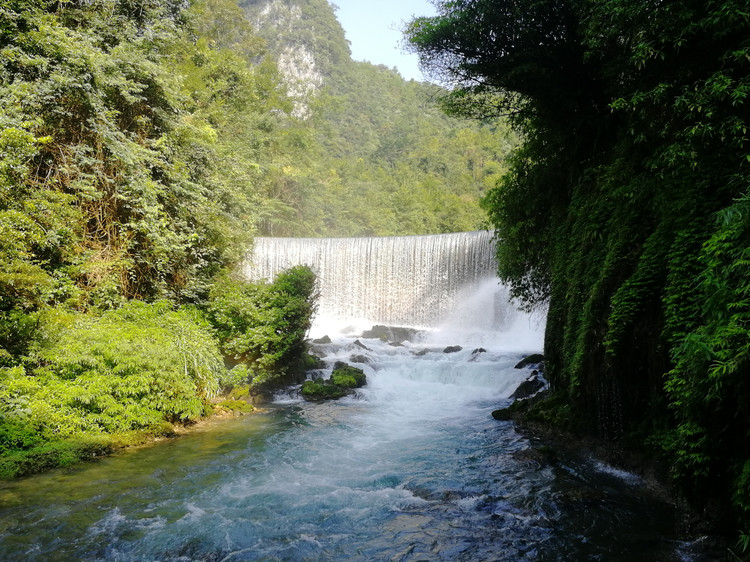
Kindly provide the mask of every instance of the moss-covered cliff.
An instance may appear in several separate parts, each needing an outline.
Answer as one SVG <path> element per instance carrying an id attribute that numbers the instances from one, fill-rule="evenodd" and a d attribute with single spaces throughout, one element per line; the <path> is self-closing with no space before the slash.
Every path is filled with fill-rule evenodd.
<path id="1" fill-rule="evenodd" d="M 438 2 L 439 16 L 415 20 L 408 32 L 424 63 L 442 72 L 456 87 L 445 105 L 457 113 L 475 114 L 487 111 L 509 114 L 524 138 L 509 173 L 483 201 L 502 242 L 497 246 L 501 275 L 527 305 L 550 302 L 545 349 L 548 376 L 574 427 L 665 454 L 683 493 L 698 505 L 715 505 L 718 521 L 750 531 L 750 387 L 750 289 L 747 258 L 750 245 L 750 160 L 747 132 L 750 125 L 750 21 L 744 1 L 646 3 L 623 0 L 543 0 L 499 5 L 495 2 Z"/>

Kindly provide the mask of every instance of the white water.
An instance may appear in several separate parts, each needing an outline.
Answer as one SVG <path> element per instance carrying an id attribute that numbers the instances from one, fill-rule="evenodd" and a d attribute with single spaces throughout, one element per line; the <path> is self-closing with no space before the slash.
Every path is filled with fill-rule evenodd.
<path id="1" fill-rule="evenodd" d="M 149 448 L 137 450 L 93 464 L 0 485 L 0 560 L 48 561 L 53 560 L 129 561 L 324 561 L 423 560 L 464 561 L 675 560 L 670 535 L 670 507 L 650 499 L 643 491 L 590 460 L 560 458 L 547 464 L 531 454 L 533 445 L 508 423 L 493 420 L 491 410 L 509 403 L 507 397 L 528 372 L 512 368 L 520 354 L 494 349 L 479 353 L 469 347 L 450 355 L 430 338 L 396 347 L 381 341 L 333 334 L 334 342 L 316 348 L 330 366 L 337 360 L 360 360 L 369 382 L 355 396 L 324 403 L 306 403 L 293 388 L 262 412 Z M 498 347 L 512 347 L 513 331 Z"/>
<path id="2" fill-rule="evenodd" d="M 491 232 L 481 231 L 436 235 L 368 238 L 306 239 L 284 238 L 256 238 L 254 251 L 245 266 L 245 274 L 252 279 L 271 279 L 281 271 L 295 265 L 308 265 L 316 272 L 319 282 L 319 310 L 324 323 L 384 324 L 428 327 L 437 325 L 460 303 L 465 302 L 465 292 L 474 290 L 487 281 L 494 279 L 496 288 L 500 291 L 495 275 L 494 244 Z M 505 321 L 496 305 L 493 292 L 481 312 L 483 328 L 499 326 Z"/>

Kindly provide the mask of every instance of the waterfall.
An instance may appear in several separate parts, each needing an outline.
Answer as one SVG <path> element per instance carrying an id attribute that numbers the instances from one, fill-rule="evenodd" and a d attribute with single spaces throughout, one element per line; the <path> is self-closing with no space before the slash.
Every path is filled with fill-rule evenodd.
<path id="1" fill-rule="evenodd" d="M 458 305 L 463 303 L 465 321 L 484 324 L 483 328 L 492 328 L 503 322 L 500 303 L 506 300 L 495 274 L 493 233 L 486 231 L 434 235 L 356 238 L 256 238 L 254 250 L 245 267 L 245 275 L 252 280 L 272 279 L 277 273 L 294 265 L 307 265 L 317 273 L 319 284 L 319 314 L 332 319 L 407 326 L 434 327 L 449 318 L 461 317 Z"/>

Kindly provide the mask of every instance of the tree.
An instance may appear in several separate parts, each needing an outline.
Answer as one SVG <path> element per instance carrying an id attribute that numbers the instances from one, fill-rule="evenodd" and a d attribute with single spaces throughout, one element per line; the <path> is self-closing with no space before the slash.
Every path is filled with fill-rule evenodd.
<path id="1" fill-rule="evenodd" d="M 283 62 L 290 90 L 305 91 L 296 95 L 297 105 L 304 106 L 303 118 L 286 129 L 288 143 L 278 148 L 279 159 L 268 165 L 270 203 L 263 206 L 262 234 L 277 236 L 353 236 L 436 233 L 484 228 L 485 222 L 478 201 L 492 182 L 491 177 L 504 167 L 505 156 L 517 140 L 504 123 L 491 125 L 443 115 L 436 102 L 443 89 L 430 84 L 404 80 L 394 69 L 351 60 L 343 30 L 336 20 L 334 8 L 323 0 L 307 0 L 283 3 L 243 2 L 251 20 L 259 24 L 258 30 L 268 41 L 270 54 Z M 297 88 L 300 77 L 315 88 Z"/>
<path id="2" fill-rule="evenodd" d="M 215 334 L 193 305 L 205 305 L 220 272 L 237 264 L 247 250 L 265 197 L 261 163 L 271 157 L 291 108 L 272 62 L 253 62 L 264 48 L 232 0 L 198 0 L 189 6 L 172 0 L 59 2 L 8 0 L 0 3 L 0 394 L 0 474 L 7 476 L 69 462 L 106 450 L 135 431 L 164 432 L 174 423 L 189 423 L 211 410 L 208 402 L 228 380 Z M 290 332 L 309 323 L 312 307 L 302 307 L 295 317 L 281 298 L 265 305 L 269 332 Z M 303 344 L 294 341 L 284 359 L 302 361 Z"/>

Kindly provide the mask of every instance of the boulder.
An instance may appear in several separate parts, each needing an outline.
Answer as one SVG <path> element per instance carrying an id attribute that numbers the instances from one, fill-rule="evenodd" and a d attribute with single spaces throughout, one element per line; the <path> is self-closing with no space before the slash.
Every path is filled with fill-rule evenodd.
<path id="1" fill-rule="evenodd" d="M 324 336 L 320 338 L 314 339 L 312 341 L 313 344 L 328 344 L 332 343 L 332 342 L 331 338 L 327 335 Z"/>
<path id="2" fill-rule="evenodd" d="M 366 385 L 366 375 L 362 370 L 342 362 L 336 362 L 330 378 L 326 380 L 318 379 L 305 381 L 302 386 L 301 393 L 303 398 L 310 401 L 336 400 L 352 393 L 354 388 L 359 388 Z"/>
<path id="3" fill-rule="evenodd" d="M 540 364 L 544 361 L 544 356 L 541 354 L 533 354 L 526 357 L 516 364 L 514 368 L 520 369 L 532 366 L 536 366 Z"/>
<path id="4" fill-rule="evenodd" d="M 486 353 L 486 349 L 482 348 L 477 348 L 472 351 L 469 361 L 474 362 L 479 360 L 479 356 L 483 353 Z"/>
<path id="5" fill-rule="evenodd" d="M 301 391 L 303 398 L 310 401 L 335 400 L 347 395 L 351 392 L 348 388 L 329 383 L 326 381 L 317 380 L 313 381 L 304 381 Z"/>
<path id="6" fill-rule="evenodd" d="M 512 412 L 507 408 L 502 408 L 504 409 L 499 409 L 492 412 L 492 417 L 497 420 L 502 421 L 509 421 L 513 419 Z"/>
<path id="7" fill-rule="evenodd" d="M 454 353 L 462 351 L 463 347 L 457 345 L 455 346 L 449 346 L 445 348 L 444 347 L 443 353 L 449 354 L 450 353 Z"/>
<path id="8" fill-rule="evenodd" d="M 534 374 L 520 384 L 510 397 L 516 399 L 525 399 L 532 396 L 545 387 L 545 381 L 539 376 L 537 371 L 534 371 Z"/>
<path id="9" fill-rule="evenodd" d="M 365 386 L 367 382 L 365 372 L 362 370 L 342 362 L 336 362 L 330 379 L 331 383 L 349 388 L 359 388 Z"/>
<path id="10" fill-rule="evenodd" d="M 318 370 L 325 368 L 326 364 L 321 358 L 313 354 L 307 354 L 303 356 L 304 362 L 305 371 Z"/>
<path id="11" fill-rule="evenodd" d="M 399 344 L 405 341 L 412 341 L 418 331 L 412 328 L 386 326 L 384 325 L 374 325 L 371 329 L 364 332 L 361 337 L 367 339 L 377 339 L 394 344 Z"/>

